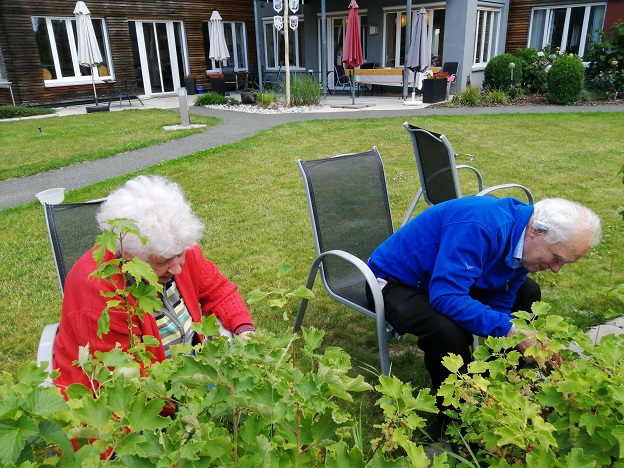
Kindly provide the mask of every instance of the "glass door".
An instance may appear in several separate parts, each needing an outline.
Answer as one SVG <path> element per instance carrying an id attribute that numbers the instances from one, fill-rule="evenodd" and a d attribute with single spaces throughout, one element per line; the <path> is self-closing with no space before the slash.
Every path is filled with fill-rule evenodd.
<path id="1" fill-rule="evenodd" d="M 186 54 L 186 47 L 184 34 L 181 22 L 168 21 L 162 22 L 135 21 L 130 23 L 130 31 L 133 44 L 133 55 L 135 70 L 135 75 L 140 91 L 147 96 L 174 92 L 181 86 L 185 72 L 188 67 L 188 58 Z"/>

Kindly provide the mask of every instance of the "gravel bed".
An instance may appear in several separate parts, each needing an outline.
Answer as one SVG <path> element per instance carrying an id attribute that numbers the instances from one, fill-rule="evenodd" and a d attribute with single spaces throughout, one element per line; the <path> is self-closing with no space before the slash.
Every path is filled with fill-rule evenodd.
<path id="1" fill-rule="evenodd" d="M 275 109 L 265 108 L 254 105 L 244 104 L 239 105 L 207 105 L 203 107 L 212 109 L 233 111 L 257 114 L 281 114 L 294 113 L 313 112 L 317 112 L 330 109 L 330 106 L 299 106 L 285 107 L 281 106 Z"/>

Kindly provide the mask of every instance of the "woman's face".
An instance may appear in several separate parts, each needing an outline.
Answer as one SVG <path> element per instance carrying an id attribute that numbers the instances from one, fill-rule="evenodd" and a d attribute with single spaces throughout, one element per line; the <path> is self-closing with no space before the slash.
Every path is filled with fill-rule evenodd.
<path id="1" fill-rule="evenodd" d="M 158 282 L 163 284 L 170 280 L 174 276 L 180 274 L 183 265 L 185 260 L 185 252 L 182 253 L 170 258 L 168 258 L 157 256 L 150 256 L 147 261 L 147 262 L 152 268 L 158 277 Z"/>

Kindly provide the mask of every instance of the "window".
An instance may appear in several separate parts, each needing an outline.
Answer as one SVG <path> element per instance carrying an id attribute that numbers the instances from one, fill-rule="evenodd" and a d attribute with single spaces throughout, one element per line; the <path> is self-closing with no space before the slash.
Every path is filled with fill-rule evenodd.
<path id="1" fill-rule="evenodd" d="M 570 53 L 576 53 L 581 59 L 593 41 L 599 41 L 599 36 L 596 31 L 603 28 L 606 8 L 605 3 L 577 6 L 567 6 L 544 8 L 534 8 L 532 12 L 528 46 L 540 50 L 549 44 L 553 48 L 558 48 Z"/>
<path id="2" fill-rule="evenodd" d="M 65 18 L 33 17 L 32 22 L 37 44 L 42 70 L 42 75 L 46 86 L 54 86 L 85 83 L 91 83 L 92 68 L 80 66 L 77 59 L 77 39 L 75 18 Z M 94 29 L 103 59 L 99 67 L 94 69 L 95 76 L 101 78 L 111 76 L 110 57 L 108 41 L 105 24 L 103 19 L 92 18 Z"/>
<path id="3" fill-rule="evenodd" d="M 223 22 L 225 37 L 226 42 L 230 56 L 226 64 L 234 67 L 235 71 L 248 71 L 247 37 L 246 32 L 245 23 L 241 22 Z M 209 58 L 210 43 L 209 30 L 209 22 L 203 22 L 203 32 L 204 50 L 207 70 L 220 70 L 221 64 L 216 63 Z"/>
<path id="4" fill-rule="evenodd" d="M 2 57 L 2 52 L 0 49 L 0 81 L 8 81 L 6 70 L 4 63 L 3 56 Z"/>
<path id="5" fill-rule="evenodd" d="M 385 14 L 385 51 L 382 66 L 394 66 L 398 67 L 403 66 L 406 53 L 405 49 L 407 20 L 404 9 L 395 11 L 390 11 Z M 432 58 L 432 66 L 440 66 L 443 53 L 445 9 L 427 9 L 426 20 Z M 412 28 L 414 28 L 417 20 L 417 13 L 420 8 L 412 9 Z"/>
<path id="6" fill-rule="evenodd" d="M 499 38 L 500 18 L 500 9 L 481 8 L 477 7 L 477 22 L 476 26 L 475 39 L 473 63 L 473 67 L 480 68 L 484 68 L 489 60 L 493 57 L 497 55 L 497 51 Z"/>
<path id="7" fill-rule="evenodd" d="M 296 15 L 299 16 L 298 28 L 294 30 L 290 29 L 286 24 L 281 31 L 273 27 L 273 18 L 263 20 L 264 31 L 265 61 L 267 69 L 277 69 L 280 65 L 284 65 L 284 34 L 289 33 L 289 63 L 290 67 L 305 69 L 304 44 L 304 39 L 303 28 L 304 24 L 302 16 Z"/>

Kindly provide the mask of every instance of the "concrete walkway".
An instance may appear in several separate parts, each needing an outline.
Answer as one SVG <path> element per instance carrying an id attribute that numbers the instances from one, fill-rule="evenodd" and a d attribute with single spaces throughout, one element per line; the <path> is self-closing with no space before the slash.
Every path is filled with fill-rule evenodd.
<path id="1" fill-rule="evenodd" d="M 210 109 L 203 107 L 190 107 L 191 113 L 216 117 L 223 120 L 223 124 L 184 138 L 150 147 L 124 153 L 109 158 L 87 162 L 27 177 L 0 182 L 0 210 L 37 201 L 34 194 L 50 188 L 61 187 L 70 190 L 153 166 L 159 163 L 241 140 L 269 128 L 289 122 L 310 120 L 394 117 L 410 117 L 436 115 L 520 114 L 527 113 L 624 112 L 624 106 L 613 105 L 595 106 L 564 106 L 465 108 L 430 108 L 423 104 L 407 106 L 395 95 L 356 98 L 357 107 L 352 107 L 350 96 L 340 95 L 324 98 L 321 108 L 299 113 L 260 114 Z M 179 102 L 176 96 L 147 99 L 143 99 L 144 107 L 134 100 L 131 106 L 125 102 L 122 106 L 111 104 L 111 112 L 132 108 L 157 108 L 179 110 Z M 602 336 L 613 333 L 618 334 L 624 333 L 624 318 L 619 318 L 587 331 L 594 342 L 598 342 Z M 86 114 L 85 106 L 57 108 L 57 116 Z"/>

